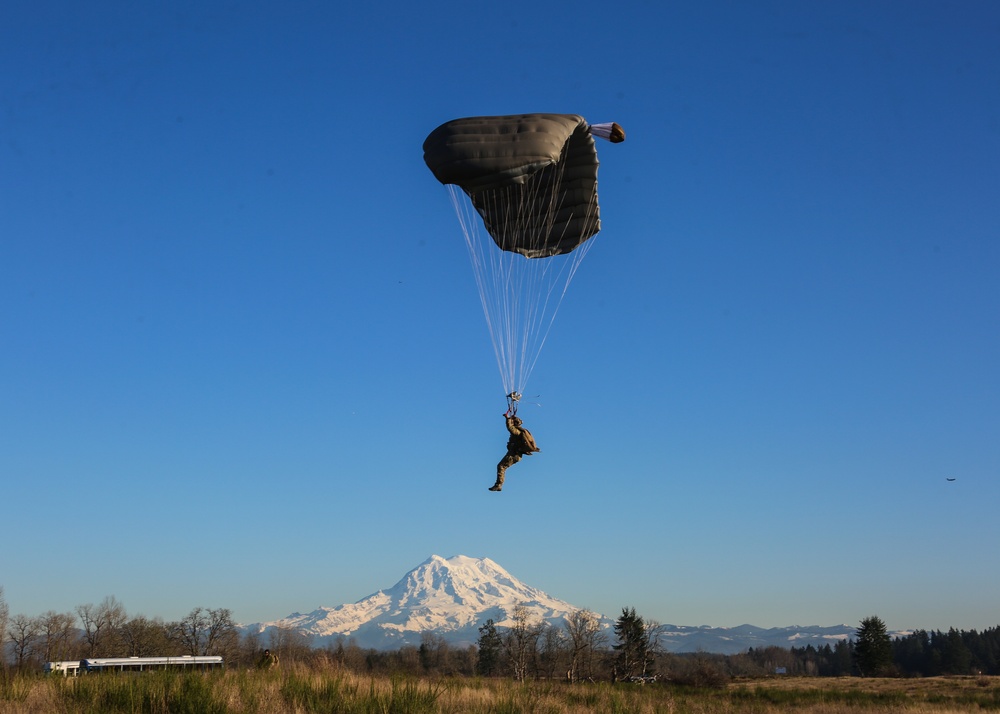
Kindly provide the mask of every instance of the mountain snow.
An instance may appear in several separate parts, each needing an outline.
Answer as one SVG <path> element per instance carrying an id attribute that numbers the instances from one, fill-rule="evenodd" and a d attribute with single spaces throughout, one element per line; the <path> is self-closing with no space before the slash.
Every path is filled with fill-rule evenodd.
<path id="1" fill-rule="evenodd" d="M 340 638 L 353 640 L 361 648 L 392 649 L 408 644 L 419 645 L 424 633 L 430 632 L 455 644 L 469 644 L 478 641 L 478 628 L 491 618 L 498 627 L 509 626 L 516 606 L 523 606 L 527 611 L 531 621 L 543 620 L 561 625 L 564 619 L 578 608 L 521 582 L 492 560 L 459 555 L 447 559 L 434 555 L 408 573 L 390 589 L 378 591 L 353 604 L 319 608 L 307 614 L 296 613 L 277 621 L 249 626 L 247 630 L 261 632 L 274 627 L 292 628 L 312 636 L 314 644 L 335 641 Z"/>
<path id="2" fill-rule="evenodd" d="M 311 637 L 315 647 L 340 641 L 351 642 L 364 649 L 390 650 L 407 645 L 419 645 L 425 633 L 430 633 L 455 646 L 474 644 L 479 638 L 478 628 L 491 618 L 500 630 L 511 625 L 515 607 L 525 607 L 531 622 L 543 621 L 562 627 L 567 617 L 580 608 L 521 582 L 492 560 L 458 555 L 447 559 L 434 554 L 387 590 L 380 590 L 355 603 L 317 609 L 307 614 L 295 613 L 276 621 L 245 626 L 244 631 L 264 634 L 277 627 L 297 630 Z M 745 651 L 749 647 L 805 647 L 808 643 L 818 647 L 854 636 L 855 628 L 847 625 L 773 628 L 766 629 L 744 624 L 735 628 L 722 628 L 663 625 L 660 629 L 660 646 L 668 652 L 707 652 L 729 654 Z M 613 619 L 597 614 L 609 642 L 613 642 Z"/>

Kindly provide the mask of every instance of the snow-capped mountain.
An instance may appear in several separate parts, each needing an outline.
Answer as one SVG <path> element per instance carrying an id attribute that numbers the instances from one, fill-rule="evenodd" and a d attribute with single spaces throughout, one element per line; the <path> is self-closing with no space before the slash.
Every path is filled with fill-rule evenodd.
<path id="1" fill-rule="evenodd" d="M 475 643 L 479 638 L 478 628 L 491 618 L 499 629 L 510 624 L 516 606 L 525 607 L 532 622 L 543 620 L 560 625 L 569 614 L 580 609 L 521 582 L 492 560 L 459 555 L 447 559 L 434 555 L 408 573 L 390 589 L 379 591 L 353 604 L 321 608 L 306 614 L 295 613 L 278 621 L 247 626 L 247 631 L 262 632 L 277 626 L 296 629 L 312 636 L 314 644 L 351 638 L 361 648 L 394 649 L 407 644 L 419 645 L 424 632 L 430 632 L 454 644 Z"/>
<path id="2" fill-rule="evenodd" d="M 314 645 L 319 646 L 339 640 L 352 641 L 360 647 L 384 650 L 419 644 L 424 633 L 431 633 L 456 646 L 464 646 L 478 641 L 478 628 L 491 618 L 500 630 L 511 625 L 515 607 L 526 607 L 531 622 L 543 621 L 562 627 L 566 617 L 580 608 L 521 582 L 492 560 L 459 555 L 447 559 L 434 555 L 408 573 L 389 590 L 381 590 L 353 604 L 323 607 L 306 614 L 295 613 L 276 621 L 245 626 L 245 631 L 265 634 L 274 627 L 292 628 L 311 636 Z M 668 652 L 703 652 L 731 654 L 766 646 L 803 647 L 810 643 L 818 647 L 854 636 L 855 628 L 847 625 L 767 628 L 744 625 L 733 628 L 722 628 L 663 625 L 660 630 L 660 646 Z M 613 619 L 597 614 L 609 640 L 613 641 Z"/>

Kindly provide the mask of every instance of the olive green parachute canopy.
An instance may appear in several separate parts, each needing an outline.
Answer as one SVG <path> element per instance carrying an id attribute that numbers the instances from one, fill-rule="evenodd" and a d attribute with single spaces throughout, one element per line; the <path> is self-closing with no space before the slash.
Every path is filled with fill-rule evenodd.
<path id="1" fill-rule="evenodd" d="M 447 122 L 430 133 L 423 145 L 425 161 L 440 183 L 457 185 L 468 195 L 493 239 L 501 249 L 536 258 L 569 253 L 600 230 L 597 182 L 598 159 L 592 133 L 616 143 L 624 139 L 624 131 L 616 124 L 590 125 L 579 115 L 539 114 L 464 118 Z"/>

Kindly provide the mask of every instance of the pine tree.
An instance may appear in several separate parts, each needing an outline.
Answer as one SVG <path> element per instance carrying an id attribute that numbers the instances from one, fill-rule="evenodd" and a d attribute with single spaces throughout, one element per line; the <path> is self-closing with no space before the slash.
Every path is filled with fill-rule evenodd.
<path id="1" fill-rule="evenodd" d="M 646 627 L 642 617 L 637 615 L 634 608 L 623 608 L 622 614 L 614 626 L 614 631 L 619 641 L 612 647 L 619 654 L 615 657 L 614 672 L 616 680 L 627 681 L 634 677 L 645 676 L 649 673 L 652 663 L 651 653 L 649 649 Z"/>
<path id="2" fill-rule="evenodd" d="M 477 672 L 483 676 L 492 676 L 499 673 L 502 647 L 502 639 L 497 631 L 495 623 L 492 619 L 488 619 L 479 629 L 480 636 L 478 642 L 478 653 Z"/>
<path id="3" fill-rule="evenodd" d="M 854 662 L 861 676 L 881 676 L 887 674 L 892 664 L 892 644 L 884 622 L 875 615 L 862 620 L 857 631 L 857 639 L 854 646 Z"/>

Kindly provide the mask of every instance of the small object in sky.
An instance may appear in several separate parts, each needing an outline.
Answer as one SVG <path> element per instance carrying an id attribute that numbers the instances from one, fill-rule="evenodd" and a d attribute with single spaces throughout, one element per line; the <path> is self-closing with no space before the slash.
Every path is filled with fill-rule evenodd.
<path id="1" fill-rule="evenodd" d="M 946 480 L 950 482 L 952 482 L 956 480 L 956 478 L 946 477 Z"/>

